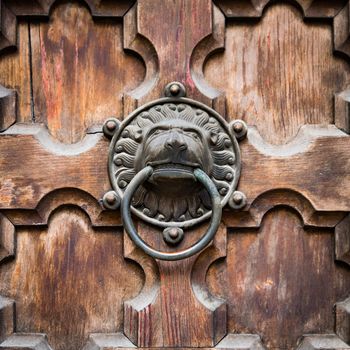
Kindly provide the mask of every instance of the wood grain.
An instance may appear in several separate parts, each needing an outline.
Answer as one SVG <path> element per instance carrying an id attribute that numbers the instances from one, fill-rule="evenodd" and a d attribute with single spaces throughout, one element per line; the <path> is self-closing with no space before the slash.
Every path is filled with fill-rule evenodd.
<path id="1" fill-rule="evenodd" d="M 15 262 L 3 265 L 0 271 L 0 294 L 16 299 L 16 332 L 46 332 L 51 346 L 56 350 L 72 350 L 80 349 L 87 339 L 88 334 L 94 332 L 112 332 L 122 329 L 123 313 L 122 303 L 125 299 L 129 299 L 139 292 L 143 282 L 142 273 L 138 267 L 123 260 L 122 249 L 122 236 L 119 228 L 106 228 L 92 229 L 88 217 L 80 209 L 70 206 L 64 206 L 54 211 L 51 215 L 48 228 L 25 227 L 17 230 L 17 249 Z"/>
<path id="2" fill-rule="evenodd" d="M 298 338 L 305 334 L 333 333 L 334 317 L 332 311 L 335 302 L 344 298 L 350 290 L 350 270 L 335 263 L 333 230 L 317 228 L 305 230 L 298 215 L 292 209 L 280 207 L 269 212 L 265 217 L 260 229 L 230 230 L 228 242 L 227 265 L 223 264 L 209 274 L 209 282 L 213 293 L 220 293 L 227 298 L 229 309 L 229 328 L 230 332 L 261 334 L 268 349 L 292 349 L 296 347 Z"/>
<path id="3" fill-rule="evenodd" d="M 17 116 L 17 121 L 31 121 L 30 98 L 30 78 L 29 55 L 28 22 L 21 20 L 18 25 L 17 38 L 18 48 L 10 51 L 0 56 L 0 84 L 6 88 L 16 91 L 17 106 L 7 110 L 6 115 L 0 115 L 3 119 L 7 114 L 7 118 L 12 119 L 10 123 L 5 123 L 5 129 L 15 121 Z"/>
<path id="4" fill-rule="evenodd" d="M 114 20 L 106 20 L 94 22 L 87 8 L 83 5 L 74 2 L 60 4 L 55 7 L 48 23 L 42 22 L 31 24 L 31 35 L 33 62 L 33 78 L 35 113 L 36 121 L 46 123 L 52 135 L 61 142 L 74 143 L 82 139 L 88 129 L 101 124 L 110 116 L 123 117 L 122 92 L 128 91 L 140 84 L 144 75 L 144 67 L 140 61 L 124 53 L 122 47 L 122 24 Z"/>
<path id="5" fill-rule="evenodd" d="M 334 124 L 333 96 L 346 88 L 349 83 L 349 67 L 346 62 L 333 56 L 332 27 L 326 24 L 303 22 L 302 15 L 296 7 L 284 4 L 277 4 L 268 8 L 262 19 L 254 24 L 241 21 L 228 23 L 226 30 L 226 43 L 224 53 L 216 55 L 209 59 L 205 67 L 205 77 L 211 85 L 225 92 L 227 99 L 227 112 L 230 119 L 243 119 L 250 125 L 256 125 L 266 141 L 275 144 L 287 143 L 295 136 L 300 126 L 306 124 Z"/>
<path id="6" fill-rule="evenodd" d="M 286 189 L 298 192 L 310 202 L 316 211 L 350 211 L 350 177 L 349 173 L 350 161 L 348 154 L 350 139 L 347 135 L 339 131 L 326 128 L 326 130 L 317 128 L 313 132 L 313 136 L 308 136 L 308 132 L 301 136 L 295 147 L 288 147 L 284 149 L 265 147 L 253 131 L 246 141 L 241 142 L 243 166 L 239 187 L 247 196 L 249 206 L 260 194 L 276 189 Z M 107 159 L 103 155 L 107 155 L 108 140 L 101 135 L 89 135 L 86 142 L 87 146 L 80 151 L 78 146 L 75 152 L 69 153 L 65 147 L 59 144 L 54 144 L 44 148 L 47 138 L 31 131 L 31 126 L 13 130 L 20 130 L 34 133 L 30 135 L 10 134 L 11 130 L 0 138 L 0 151 L 9 156 L 0 159 L 0 203 L 2 209 L 14 209 L 19 208 L 34 209 L 45 195 L 54 190 L 67 187 L 81 189 L 99 200 L 110 187 L 106 169 Z M 322 136 L 316 137 L 319 132 Z"/>
<path id="7" fill-rule="evenodd" d="M 152 1 L 140 0 L 126 16 L 124 31 L 125 48 L 132 50 L 144 58 L 150 71 L 143 84 L 126 96 L 126 106 L 129 112 L 144 103 L 163 96 L 163 91 L 166 85 L 173 81 L 179 81 L 186 86 L 188 96 L 210 104 L 217 97 L 207 85 L 201 84 L 201 77 L 202 63 L 209 53 L 223 46 L 224 30 L 224 16 L 215 8 L 210 0 L 196 0 L 192 1 L 180 0 L 156 0 Z M 197 55 L 197 62 L 192 62 L 197 47 L 202 54 Z M 196 85 L 192 74 L 194 69 L 195 74 L 198 85 Z"/>
<path id="8" fill-rule="evenodd" d="M 137 249 L 126 235 L 124 242 L 124 251 L 127 258 L 136 261 L 144 269 L 146 276 L 146 282 L 143 290 L 136 298 L 125 303 L 124 312 L 124 333 L 137 347 L 213 347 L 225 336 L 227 322 L 225 302 L 210 294 L 207 288 L 205 278 L 207 269 L 217 260 L 225 256 L 226 246 L 226 232 L 225 227 L 221 225 L 212 244 L 201 253 L 187 259 L 176 261 L 166 261 L 158 260 L 154 262 Z M 164 243 L 161 232 L 140 222 L 138 226 L 138 231 L 147 244 L 160 251 L 180 251 L 194 244 L 204 233 L 207 227 L 202 225 L 194 230 L 186 230 L 185 236 L 182 242 L 174 247 L 170 247 Z"/>

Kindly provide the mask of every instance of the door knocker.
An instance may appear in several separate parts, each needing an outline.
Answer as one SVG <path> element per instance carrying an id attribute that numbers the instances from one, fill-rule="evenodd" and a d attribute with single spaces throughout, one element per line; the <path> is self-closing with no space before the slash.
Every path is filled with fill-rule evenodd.
<path id="1" fill-rule="evenodd" d="M 215 111 L 202 103 L 186 98 L 185 87 L 180 83 L 174 82 L 167 85 L 165 89 L 165 97 L 151 102 L 135 110 L 119 125 L 118 120 L 111 118 L 105 122 L 103 129 L 106 136 L 112 138 L 109 150 L 108 171 L 113 190 L 106 193 L 102 200 L 104 206 L 109 209 L 117 209 L 121 203 L 121 211 L 124 228 L 136 245 L 154 258 L 165 260 L 177 260 L 186 258 L 199 252 L 211 242 L 220 224 L 222 209 L 228 202 L 233 209 L 240 209 L 245 205 L 246 199 L 243 193 L 235 191 L 239 179 L 241 165 L 240 152 L 237 140 L 245 136 L 247 128 L 243 121 L 237 120 L 229 124 Z M 163 237 L 168 244 L 175 245 L 181 241 L 184 234 L 183 230 L 210 218 L 209 228 L 197 243 L 187 249 L 176 252 L 163 252 L 152 249 L 138 234 L 131 219 L 131 212 L 147 222 L 164 228 Z"/>

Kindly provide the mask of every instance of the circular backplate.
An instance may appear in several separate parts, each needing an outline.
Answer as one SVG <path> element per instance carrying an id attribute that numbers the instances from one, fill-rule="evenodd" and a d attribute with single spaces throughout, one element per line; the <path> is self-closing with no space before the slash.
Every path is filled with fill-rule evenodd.
<path id="1" fill-rule="evenodd" d="M 154 168 L 154 175 L 136 192 L 132 202 L 132 212 L 145 221 L 163 227 L 189 227 L 211 217 L 211 203 L 208 194 L 191 175 L 195 168 L 200 168 L 207 173 L 216 186 L 221 197 L 221 207 L 225 205 L 236 188 L 240 174 L 241 163 L 239 147 L 236 138 L 231 134 L 228 124 L 217 112 L 203 104 L 187 98 L 173 98 L 169 97 L 153 101 L 139 108 L 129 115 L 122 123 L 112 139 L 109 152 L 109 175 L 113 188 L 121 198 L 128 184 L 141 169 L 149 165 Z"/>

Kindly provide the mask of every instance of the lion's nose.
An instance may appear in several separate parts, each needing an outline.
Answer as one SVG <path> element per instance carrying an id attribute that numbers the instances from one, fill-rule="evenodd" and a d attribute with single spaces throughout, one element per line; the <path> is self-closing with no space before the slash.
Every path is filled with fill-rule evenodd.
<path id="1" fill-rule="evenodd" d="M 182 136 L 177 133 L 173 133 L 171 134 L 170 134 L 168 139 L 166 140 L 165 147 L 166 148 L 172 151 L 182 151 L 187 149 L 187 145 L 185 141 Z"/>

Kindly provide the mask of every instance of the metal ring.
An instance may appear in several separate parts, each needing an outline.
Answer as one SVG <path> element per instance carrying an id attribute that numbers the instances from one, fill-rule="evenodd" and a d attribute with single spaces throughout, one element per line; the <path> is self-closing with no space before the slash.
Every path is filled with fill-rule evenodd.
<path id="1" fill-rule="evenodd" d="M 209 177 L 205 172 L 198 168 L 194 170 L 194 175 L 198 181 L 202 183 L 210 195 L 212 206 L 212 213 L 209 227 L 200 240 L 190 247 L 184 250 L 177 252 L 164 252 L 158 251 L 149 246 L 139 235 L 136 230 L 132 221 L 130 209 L 131 200 L 137 188 L 151 176 L 153 172 L 152 166 L 148 166 L 139 171 L 129 184 L 124 194 L 121 204 L 121 211 L 124 228 L 130 237 L 138 247 L 145 251 L 149 255 L 157 259 L 172 261 L 184 259 L 189 257 L 197 253 L 206 247 L 212 240 L 220 224 L 222 212 L 221 199 L 216 187 Z"/>

